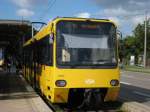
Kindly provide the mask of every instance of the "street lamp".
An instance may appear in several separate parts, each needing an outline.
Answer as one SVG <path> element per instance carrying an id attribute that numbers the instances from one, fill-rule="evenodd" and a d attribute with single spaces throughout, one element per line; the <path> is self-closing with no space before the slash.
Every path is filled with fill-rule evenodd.
<path id="1" fill-rule="evenodd" d="M 147 52 L 146 50 L 147 48 L 147 11 L 145 11 L 145 32 L 144 45 L 144 67 L 146 67 Z"/>

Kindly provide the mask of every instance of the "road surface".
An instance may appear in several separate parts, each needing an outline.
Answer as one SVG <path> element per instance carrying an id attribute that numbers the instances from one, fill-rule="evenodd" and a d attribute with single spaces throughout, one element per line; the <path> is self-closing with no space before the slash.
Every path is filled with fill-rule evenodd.
<path id="1" fill-rule="evenodd" d="M 135 101 L 141 103 L 145 105 L 150 106 L 150 74 L 146 73 L 136 72 L 125 71 L 121 71 L 121 89 L 119 98 L 124 101 L 131 101 L 131 102 Z"/>

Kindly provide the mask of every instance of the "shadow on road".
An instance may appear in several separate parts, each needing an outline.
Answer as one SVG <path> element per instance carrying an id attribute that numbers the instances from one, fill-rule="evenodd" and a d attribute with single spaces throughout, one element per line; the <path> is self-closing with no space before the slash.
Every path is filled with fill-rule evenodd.
<path id="1" fill-rule="evenodd" d="M 9 73 L 2 71 L 0 73 L 0 100 L 4 100 L 15 99 L 22 99 L 29 98 L 38 97 L 38 95 L 33 91 L 30 92 L 28 91 L 27 90 L 24 83 L 20 77 L 21 76 L 14 74 L 16 73 Z"/>
<path id="2" fill-rule="evenodd" d="M 148 89 L 143 88 L 130 85 L 127 85 L 121 84 L 120 99 L 124 101 L 135 102 L 144 103 L 148 103 L 148 101 L 150 106 L 150 90 Z"/>

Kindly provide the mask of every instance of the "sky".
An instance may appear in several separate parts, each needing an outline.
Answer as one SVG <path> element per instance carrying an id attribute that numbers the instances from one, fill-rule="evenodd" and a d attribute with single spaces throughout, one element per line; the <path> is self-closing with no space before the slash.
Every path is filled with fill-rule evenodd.
<path id="1" fill-rule="evenodd" d="M 110 19 L 114 21 L 118 26 L 118 29 L 122 32 L 124 36 L 129 35 L 131 35 L 133 30 L 138 23 L 142 23 L 144 21 L 145 15 L 146 10 L 147 12 L 148 19 L 150 16 L 149 17 L 150 9 L 150 0 L 1 0 L 0 7 L 0 19 L 15 19 L 20 20 L 25 19 L 23 20 L 38 21 L 47 22 L 59 16 L 60 17 L 78 17 L 91 18 L 106 19 Z"/>

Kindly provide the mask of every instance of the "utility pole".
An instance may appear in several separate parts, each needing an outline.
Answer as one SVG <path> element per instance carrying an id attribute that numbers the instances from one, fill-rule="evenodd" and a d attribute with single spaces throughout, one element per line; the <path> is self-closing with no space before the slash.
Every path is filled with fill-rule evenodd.
<path id="1" fill-rule="evenodd" d="M 145 32 L 144 45 L 144 67 L 146 67 L 146 63 L 147 55 L 147 11 L 145 11 Z"/>

